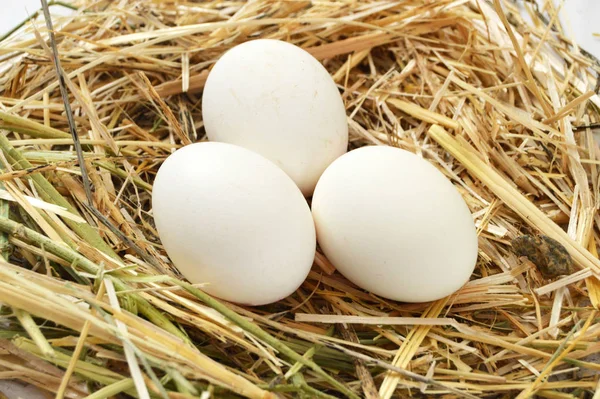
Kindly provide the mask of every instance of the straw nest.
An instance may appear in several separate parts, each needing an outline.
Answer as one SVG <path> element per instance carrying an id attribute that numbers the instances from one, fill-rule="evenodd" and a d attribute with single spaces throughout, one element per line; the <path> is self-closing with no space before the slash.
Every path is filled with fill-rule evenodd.
<path id="1" fill-rule="evenodd" d="M 68 398 L 104 398 L 122 395 L 141 398 L 276 397 L 492 397 L 599 398 L 598 383 L 600 268 L 597 252 L 600 241 L 600 152 L 593 135 L 600 117 L 600 99 L 594 92 L 599 64 L 573 43 L 557 22 L 557 9 L 495 0 L 309 1 L 89 1 L 81 1 L 74 17 L 53 19 L 57 27 L 54 42 L 40 19 L 0 42 L 0 93 L 1 237 L 0 298 L 2 305 L 0 378 L 16 378 Z M 287 40 L 303 47 L 324 63 L 338 84 L 347 108 L 351 146 L 394 145 L 422 155 L 454 182 L 471 209 L 479 232 L 479 260 L 471 281 L 454 295 L 433 303 L 405 304 L 383 300 L 351 285 L 319 253 L 306 283 L 292 296 L 274 305 L 249 309 L 217 301 L 181 280 L 166 256 L 154 229 L 150 199 L 153 178 L 162 161 L 178 147 L 204 138 L 199 98 L 209 69 L 222 53 L 236 44 L 259 37 Z M 53 41 L 57 47 L 85 168 L 79 163 L 53 61 Z M 534 23 L 523 21 L 516 7 L 526 7 Z M 551 255 L 564 247 L 572 258 Z"/>

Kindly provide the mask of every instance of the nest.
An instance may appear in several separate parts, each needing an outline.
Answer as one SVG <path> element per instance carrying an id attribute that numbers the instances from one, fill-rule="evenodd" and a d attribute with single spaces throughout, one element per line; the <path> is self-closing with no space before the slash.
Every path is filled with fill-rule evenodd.
<path id="1" fill-rule="evenodd" d="M 1 230 L 0 297 L 2 304 L 0 378 L 16 378 L 66 398 L 149 397 L 164 398 L 391 397 L 598 398 L 600 266 L 597 254 L 600 237 L 600 151 L 593 134 L 600 121 L 600 99 L 595 92 L 599 64 L 569 39 L 557 22 L 558 9 L 496 0 L 312 1 L 213 1 L 209 2 L 80 0 L 74 17 L 54 17 L 55 38 L 41 20 L 31 20 L 0 42 L 0 100 Z M 162 161 L 180 146 L 205 139 L 200 106 L 202 88 L 211 65 L 230 47 L 255 38 L 282 39 L 303 47 L 324 63 L 341 90 L 348 114 L 351 146 L 392 145 L 417 153 L 438 167 L 458 188 L 473 213 L 479 236 L 479 260 L 471 281 L 453 295 L 432 303 L 406 304 L 385 300 L 351 285 L 318 252 L 309 278 L 293 295 L 273 305 L 247 309 L 217 300 L 181 280 L 162 247 L 153 223 L 150 199 L 153 179 Z M 54 63 L 54 44 L 64 72 L 64 85 L 73 116 L 70 124 Z M 517 8 L 525 6 L 533 22 L 524 22 Z"/>

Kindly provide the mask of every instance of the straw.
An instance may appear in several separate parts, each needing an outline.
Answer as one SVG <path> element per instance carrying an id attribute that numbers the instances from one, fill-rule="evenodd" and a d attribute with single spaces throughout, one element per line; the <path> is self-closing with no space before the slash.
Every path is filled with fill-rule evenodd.
<path id="1" fill-rule="evenodd" d="M 20 379 L 60 398 L 151 397 L 187 398 L 198 397 L 303 398 L 490 397 L 598 398 L 598 375 L 600 278 L 600 151 L 597 140 L 600 123 L 600 98 L 597 87 L 600 65 L 563 32 L 560 7 L 496 0 L 409 0 L 336 2 L 260 0 L 253 1 L 173 2 L 78 0 L 67 5 L 77 10 L 73 17 L 52 17 L 53 37 L 37 12 L 0 39 L 0 245 L 0 298 L 5 308 L 0 336 L 0 378 Z M 456 187 L 472 213 L 479 240 L 479 258 L 471 280 L 451 296 L 431 303 L 400 303 L 375 296 L 346 280 L 322 252 L 317 252 L 309 277 L 295 293 L 273 305 L 251 308 L 220 301 L 202 291 L 203 284 L 186 284 L 163 248 L 154 224 L 151 201 L 152 185 L 158 168 L 175 149 L 206 139 L 201 107 L 202 90 L 213 64 L 234 45 L 260 38 L 287 40 L 305 49 L 323 64 L 338 86 L 348 114 L 350 149 L 368 145 L 391 145 L 416 153 L 439 169 Z M 519 236 L 540 234 L 553 238 L 571 254 L 575 269 L 548 279 L 530 259 L 516 255 L 510 243 Z M 522 18 L 517 7 L 523 4 L 531 11 L 531 24 Z M 404 170 L 385 170 L 377 173 L 410 173 Z"/>

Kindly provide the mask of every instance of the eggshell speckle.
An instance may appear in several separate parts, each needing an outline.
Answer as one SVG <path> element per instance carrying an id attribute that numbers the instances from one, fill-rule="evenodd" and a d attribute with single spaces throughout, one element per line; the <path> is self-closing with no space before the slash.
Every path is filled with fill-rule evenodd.
<path id="1" fill-rule="evenodd" d="M 316 243 L 314 226 L 308 204 L 298 188 L 290 178 L 270 161 L 247 149 L 224 143 L 196 143 L 178 150 L 167 159 L 160 168 L 154 183 L 152 198 L 155 223 L 162 242 L 170 258 L 181 273 L 192 283 L 204 283 L 203 290 L 222 299 L 248 305 L 261 305 L 277 301 L 293 293 L 305 279 L 313 262 Z"/>
<path id="2" fill-rule="evenodd" d="M 246 42 L 233 48 L 222 56 L 211 71 L 205 86 L 202 102 L 202 112 L 207 135 L 210 140 L 235 144 L 252 150 L 269 159 L 285 171 L 296 183 L 305 195 L 311 194 L 319 177 L 329 164 L 347 150 L 348 130 L 345 109 L 339 91 L 326 69 L 310 54 L 297 46 L 281 41 L 264 39 Z"/>
<path id="3" fill-rule="evenodd" d="M 319 245 L 333 265 L 345 276 L 357 285 L 385 298 L 408 302 L 423 302 L 436 300 L 451 294 L 467 282 L 476 264 L 478 243 L 475 226 L 470 212 L 462 197 L 450 181 L 430 163 L 411 153 L 397 148 L 382 146 L 370 146 L 352 151 L 337 159 L 323 174 L 315 190 L 312 202 L 312 211 L 316 226 Z"/>

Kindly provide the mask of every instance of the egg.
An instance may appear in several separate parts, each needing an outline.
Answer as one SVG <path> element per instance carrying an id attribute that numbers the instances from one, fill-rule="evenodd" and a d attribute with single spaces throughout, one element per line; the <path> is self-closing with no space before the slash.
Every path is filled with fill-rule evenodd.
<path id="1" fill-rule="evenodd" d="M 355 284 L 382 297 L 405 302 L 423 302 L 436 300 L 452 294 L 467 282 L 475 267 L 478 250 L 477 235 L 472 216 L 461 195 L 449 180 L 429 162 L 405 150 L 384 146 L 369 146 L 352 151 L 337 159 L 323 174 L 316 187 L 312 202 L 312 212 L 316 227 L 319 246 L 338 271 Z"/>
<path id="2" fill-rule="evenodd" d="M 277 301 L 293 293 L 305 279 L 313 262 L 316 244 L 315 229 L 308 204 L 296 185 L 284 172 L 270 161 L 252 151 L 226 143 L 203 142 L 186 146 L 171 154 L 159 168 L 152 191 L 153 216 L 162 244 L 177 269 L 192 283 L 202 284 L 201 289 L 214 296 L 228 301 L 250 305 L 262 305 Z"/>
<path id="3" fill-rule="evenodd" d="M 234 144 L 255 151 L 272 161 L 287 173 L 307 197 L 311 194 L 321 174 L 331 162 L 347 151 L 348 129 L 344 105 L 336 85 L 325 68 L 308 52 L 290 43 L 275 40 L 261 39 L 243 43 L 226 52 L 213 67 L 209 75 L 203 92 L 202 105 L 203 122 L 209 140 Z"/>

